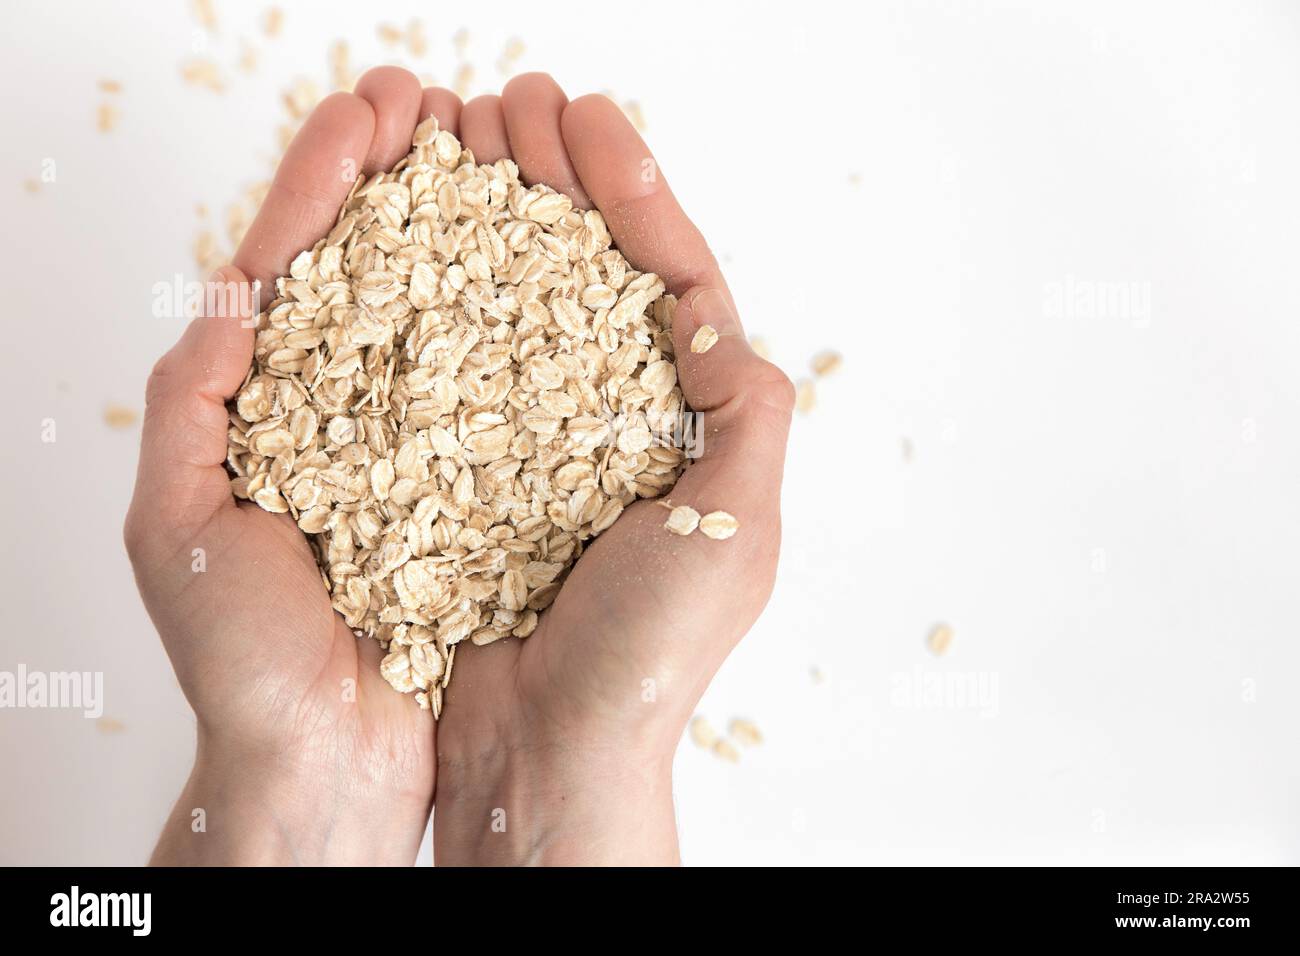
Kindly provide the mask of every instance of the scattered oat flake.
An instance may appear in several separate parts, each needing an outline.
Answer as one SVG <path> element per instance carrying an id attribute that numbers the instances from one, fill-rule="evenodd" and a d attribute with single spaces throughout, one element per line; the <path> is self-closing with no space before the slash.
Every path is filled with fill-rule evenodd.
<path id="1" fill-rule="evenodd" d="M 286 151 L 297 131 L 297 126 L 290 124 L 282 124 L 277 129 L 277 142 L 281 153 Z"/>
<path id="2" fill-rule="evenodd" d="M 512 37 L 507 42 L 497 62 L 498 70 L 503 73 L 508 73 L 512 71 L 517 60 L 523 55 L 525 48 L 523 41 L 516 37 Z"/>
<path id="3" fill-rule="evenodd" d="M 274 38 L 280 35 L 283 24 L 284 17 L 283 10 L 278 7 L 271 7 L 266 12 L 263 19 L 263 31 L 267 37 Z"/>
<path id="4" fill-rule="evenodd" d="M 193 249 L 193 256 L 196 264 L 201 272 L 209 272 L 211 266 L 220 264 L 221 255 L 214 234 L 209 230 L 202 230 L 195 238 Z"/>
<path id="5" fill-rule="evenodd" d="M 816 401 L 815 387 L 812 381 L 807 379 L 801 379 L 796 386 L 796 409 L 802 413 L 808 413 L 815 407 Z"/>
<path id="6" fill-rule="evenodd" d="M 418 58 L 423 57 L 427 51 L 427 41 L 422 21 L 415 19 L 410 22 L 405 36 L 407 48 L 411 55 Z"/>
<path id="7" fill-rule="evenodd" d="M 195 58 L 186 62 L 182 67 L 182 79 L 189 84 L 206 88 L 214 92 L 220 93 L 224 91 L 225 85 L 218 66 L 213 60 L 205 58 Z"/>
<path id="8" fill-rule="evenodd" d="M 625 114 L 632 123 L 635 129 L 643 132 L 646 128 L 646 123 L 640 106 L 638 102 L 634 100 L 628 100 L 621 106 Z"/>
<path id="9" fill-rule="evenodd" d="M 126 725 L 120 720 L 110 717 L 105 716 L 97 719 L 96 724 L 98 730 L 103 733 L 108 734 L 120 733 L 126 730 Z"/>
<path id="10" fill-rule="evenodd" d="M 706 749 L 711 748 L 718 738 L 717 732 L 705 717 L 701 715 L 696 715 L 689 724 L 689 733 L 692 741 L 696 746 Z"/>
<path id="11" fill-rule="evenodd" d="M 702 354 L 708 351 L 715 345 L 719 337 L 717 331 L 711 326 L 706 324 L 699 327 L 692 339 L 690 347 L 692 353 Z"/>
<path id="12" fill-rule="evenodd" d="M 834 373 L 842 366 L 842 356 L 837 352 L 828 350 L 819 353 L 812 359 L 811 366 L 813 373 L 820 378 Z"/>
<path id="13" fill-rule="evenodd" d="M 122 92 L 122 86 L 118 81 L 110 79 L 101 79 L 96 86 L 103 92 L 112 94 Z"/>
<path id="14" fill-rule="evenodd" d="M 737 519 L 726 511 L 714 511 L 699 519 L 699 529 L 707 537 L 717 540 L 726 540 L 735 534 L 739 526 Z"/>
<path id="15" fill-rule="evenodd" d="M 724 737 L 719 737 L 713 743 L 711 749 L 714 755 L 722 759 L 732 763 L 738 763 L 740 758 L 740 752 L 732 742 Z"/>
<path id="16" fill-rule="evenodd" d="M 404 40 L 404 32 L 399 28 L 391 24 L 384 23 L 377 26 L 377 33 L 379 38 L 385 45 L 398 45 Z"/>
<path id="17" fill-rule="evenodd" d="M 953 628 L 945 623 L 939 623 L 933 627 L 927 638 L 927 644 L 931 652 L 936 656 L 941 656 L 946 653 L 952 641 L 954 634 Z"/>
<path id="18" fill-rule="evenodd" d="M 339 39 L 330 47 L 330 67 L 334 87 L 338 90 L 350 90 L 353 85 L 353 76 L 350 64 L 350 53 L 347 41 Z"/>
<path id="19" fill-rule="evenodd" d="M 459 54 L 463 56 L 468 46 L 469 38 L 469 34 L 467 28 L 461 28 L 454 34 L 452 42 L 454 50 Z"/>
<path id="20" fill-rule="evenodd" d="M 108 103 L 103 103 L 99 105 L 97 113 L 97 127 L 99 131 L 104 133 L 111 132 L 116 126 L 120 118 L 120 112 L 116 107 Z"/>
<path id="21" fill-rule="evenodd" d="M 40 180 L 29 178 L 23 182 L 24 189 L 29 193 L 35 194 L 40 191 L 41 185 Z"/>
<path id="22" fill-rule="evenodd" d="M 754 337 L 750 339 L 750 345 L 754 352 L 761 358 L 766 360 L 770 360 L 770 350 L 765 340 L 760 337 Z"/>
<path id="23" fill-rule="evenodd" d="M 463 99 L 468 96 L 472 84 L 474 79 L 474 68 L 472 64 L 468 63 L 463 63 L 458 67 L 453 84 L 453 90 L 457 95 Z"/>
<path id="24" fill-rule="evenodd" d="M 135 409 L 125 406 L 116 404 L 110 404 L 105 408 L 103 416 L 104 421 L 109 427 L 121 429 L 132 427 L 140 417 Z"/>
<path id="25" fill-rule="evenodd" d="M 763 737 L 756 723 L 748 719 L 736 717 L 729 722 L 728 733 L 731 738 L 743 746 L 757 746 L 763 742 Z"/>
<path id="26" fill-rule="evenodd" d="M 194 14 L 200 23 L 205 29 L 215 32 L 217 25 L 216 11 L 212 0 L 193 0 L 192 5 Z"/>
<path id="27" fill-rule="evenodd" d="M 240 70 L 246 74 L 250 74 L 256 71 L 258 64 L 258 54 L 256 49 L 246 40 L 241 38 L 240 43 L 240 53 L 237 65 Z"/>
<path id="28" fill-rule="evenodd" d="M 283 95 L 283 102 L 291 117 L 296 120 L 304 120 L 321 98 L 319 87 L 311 80 L 300 76 Z"/>
<path id="29" fill-rule="evenodd" d="M 677 506 L 672 508 L 664 527 L 675 534 L 685 536 L 691 534 L 699 526 L 701 519 L 699 513 L 688 506 Z"/>

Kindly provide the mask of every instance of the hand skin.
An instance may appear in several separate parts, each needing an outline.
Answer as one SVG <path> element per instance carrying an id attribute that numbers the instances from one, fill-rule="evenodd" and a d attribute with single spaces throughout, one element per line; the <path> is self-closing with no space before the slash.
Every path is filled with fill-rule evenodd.
<path id="1" fill-rule="evenodd" d="M 328 229 L 351 184 L 339 169 L 385 170 L 406 154 L 415 122 L 432 113 L 485 163 L 512 157 L 526 182 L 544 182 L 603 214 L 618 246 L 637 268 L 658 273 L 680 301 L 673 328 L 680 383 L 689 404 L 703 416 L 703 451 L 667 498 L 700 511 L 727 510 L 739 520 L 739 531 L 727 541 L 668 533 L 662 502 L 637 501 L 586 550 L 532 637 L 459 648 L 440 723 L 388 688 L 378 674 L 379 646 L 356 638 L 331 609 L 309 548 L 292 521 L 231 499 L 224 467 L 227 399 L 239 388 L 251 358 L 252 336 L 232 310 L 196 321 L 151 377 L 139 478 L 125 533 L 140 589 L 199 721 L 196 766 L 159 843 L 153 862 L 411 863 L 436 793 L 435 858 L 438 864 L 673 864 L 679 860 L 670 780 L 673 751 L 696 704 L 720 664 L 757 618 L 771 591 L 780 543 L 779 493 L 794 391 L 786 376 L 751 350 L 714 257 L 673 197 L 640 137 L 612 102 L 596 95 L 571 102 L 548 75 L 516 76 L 502 93 L 463 104 L 446 89 L 421 89 L 412 74 L 387 66 L 366 73 L 354 94 L 334 94 L 318 107 L 289 150 L 260 214 L 221 281 L 272 280 Z M 700 324 L 712 324 L 721 338 L 707 354 L 692 354 L 689 343 Z M 206 551 L 207 571 L 191 571 L 193 548 Z M 205 809 L 207 832 L 193 833 L 193 809 Z"/>

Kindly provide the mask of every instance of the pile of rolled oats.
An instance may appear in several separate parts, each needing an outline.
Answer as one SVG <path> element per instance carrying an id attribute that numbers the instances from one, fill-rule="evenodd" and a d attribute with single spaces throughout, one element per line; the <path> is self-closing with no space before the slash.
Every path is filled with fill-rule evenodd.
<path id="1" fill-rule="evenodd" d="M 386 645 L 382 672 L 392 686 L 440 715 L 458 641 L 488 642 L 531 634 L 587 540 L 610 527 L 629 503 L 670 490 L 687 461 L 675 436 L 685 416 L 670 334 L 675 301 L 657 275 L 638 273 L 615 248 L 600 212 L 574 209 L 568 198 L 542 185 L 524 186 L 512 161 L 478 166 L 471 152 L 429 118 L 416 129 L 412 152 L 391 171 L 356 183 L 329 235 L 295 259 L 258 321 L 253 367 L 231 406 L 228 460 L 235 495 L 294 518 L 313 544 L 334 607 L 352 627 Z"/>

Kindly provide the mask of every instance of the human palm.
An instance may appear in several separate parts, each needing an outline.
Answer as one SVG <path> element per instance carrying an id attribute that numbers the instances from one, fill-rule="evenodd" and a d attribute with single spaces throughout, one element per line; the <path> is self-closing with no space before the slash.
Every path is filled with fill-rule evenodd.
<path id="1" fill-rule="evenodd" d="M 616 745 L 630 743 L 671 747 L 717 667 L 754 622 L 772 587 L 779 543 L 779 470 L 768 484 L 733 474 L 734 457 L 708 455 L 689 467 L 665 500 L 693 506 L 702 513 L 725 509 L 746 519 L 733 539 L 715 542 L 698 532 L 681 538 L 663 528 L 668 513 L 660 501 L 644 500 L 626 509 L 616 523 L 588 546 L 532 635 L 524 641 L 499 642 L 458 656 L 456 675 L 439 729 L 442 747 L 470 751 L 490 745 L 483 737 L 496 734 L 502 747 L 516 746 L 539 726 L 562 741 L 597 735 Z M 772 377 L 763 403 L 743 426 L 754 441 L 779 442 L 789 417 L 780 380 Z"/>
<path id="2" fill-rule="evenodd" d="M 170 562 L 172 574 L 150 572 L 144 595 L 198 719 L 236 746 L 255 752 L 269 741 L 278 752 L 316 763 L 342 761 L 371 775 L 424 773 L 431 781 L 433 745 L 430 719 L 392 694 L 378 673 L 379 645 L 359 641 L 332 608 L 314 558 L 301 532 L 291 520 L 233 500 L 222 504 L 190 539 L 202 558 L 187 550 Z M 406 766 L 392 766 L 392 755 L 405 754 Z M 160 577 L 170 577 L 174 587 L 168 590 Z"/>

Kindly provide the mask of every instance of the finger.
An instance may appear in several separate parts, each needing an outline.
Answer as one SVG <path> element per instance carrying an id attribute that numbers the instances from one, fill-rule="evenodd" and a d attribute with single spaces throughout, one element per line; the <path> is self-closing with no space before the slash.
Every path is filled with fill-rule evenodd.
<path id="1" fill-rule="evenodd" d="M 460 117 L 463 106 L 460 98 L 453 92 L 444 88 L 428 87 L 423 90 L 419 116 L 421 120 L 431 115 L 437 118 L 439 128 L 450 132 L 455 136 L 460 137 Z"/>
<path id="2" fill-rule="evenodd" d="M 370 146 L 362 166 L 362 172 L 368 175 L 390 169 L 411 151 L 413 130 L 419 120 L 423 93 L 419 80 L 407 70 L 390 66 L 380 66 L 367 71 L 356 83 L 355 93 L 371 105 L 375 116 L 374 130 Z"/>
<path id="3" fill-rule="evenodd" d="M 672 555 L 668 560 L 685 578 L 715 597 L 711 610 L 718 624 L 710 641 L 711 652 L 697 646 L 682 649 L 691 654 L 710 653 L 715 667 L 756 618 L 771 591 L 780 548 L 780 499 L 788 435 L 795 398 L 793 386 L 780 369 L 759 357 L 746 341 L 728 296 L 712 286 L 691 288 L 682 298 L 673 318 L 673 335 L 680 385 L 690 407 L 696 412 L 694 432 L 685 448 L 694 458 L 666 498 L 674 505 L 689 505 L 703 517 L 721 510 L 734 518 L 738 526 L 729 540 L 715 540 L 700 530 L 680 538 L 662 530 L 667 513 L 658 503 L 635 505 L 627 534 L 653 535 L 655 551 Z M 704 353 L 691 352 L 690 345 L 697 329 L 706 324 L 718 330 L 718 341 Z"/>
<path id="4" fill-rule="evenodd" d="M 300 252 L 311 247 L 332 227 L 369 149 L 375 122 L 373 109 L 364 99 L 349 93 L 334 93 L 318 105 L 294 138 L 284 156 L 262 206 L 235 254 L 234 266 L 269 290 L 276 278 L 287 274 L 290 261 Z M 265 292 L 262 300 L 270 301 Z"/>
<path id="5" fill-rule="evenodd" d="M 229 419 L 224 403 L 238 391 L 248 371 L 254 343 L 252 287 L 243 273 L 232 265 L 218 270 L 206 283 L 203 314 L 192 321 L 177 344 L 158 362 L 149 378 L 136 488 L 132 509 L 143 508 L 161 530 L 182 531 L 203 524 L 219 506 L 234 504 L 225 468 Z"/>
<path id="6" fill-rule="evenodd" d="M 687 291 L 678 304 L 674 315 L 672 332 L 679 383 L 687 403 L 695 411 L 710 412 L 741 401 L 776 408 L 779 418 L 788 419 L 794 402 L 794 390 L 789 380 L 778 367 L 762 358 L 751 347 L 729 296 L 713 286 L 697 286 Z M 717 340 L 710 346 L 706 343 L 715 336 Z"/>
<path id="7" fill-rule="evenodd" d="M 788 377 L 776 366 L 757 355 L 748 343 L 729 297 L 715 287 L 702 286 L 690 289 L 679 303 L 673 318 L 673 338 L 679 382 L 690 409 L 700 414 L 695 423 L 694 446 L 689 450 L 696 460 L 685 472 L 671 495 L 676 504 L 689 504 L 702 515 L 721 509 L 739 519 L 742 528 L 776 521 L 788 433 L 796 394 Z M 706 327 L 718 336 L 715 343 L 704 352 L 692 351 L 699 329 Z"/>
<path id="8" fill-rule="evenodd" d="M 561 117 L 569 101 L 560 87 L 548 74 L 530 73 L 516 76 L 507 83 L 502 94 L 502 105 L 511 151 L 524 181 L 529 184 L 543 183 L 568 196 L 581 208 L 590 208 L 591 203 L 570 161 L 561 129 Z"/>
<path id="9" fill-rule="evenodd" d="M 500 97 L 493 95 L 483 95 L 475 98 L 466 103 L 460 115 L 461 142 L 474 153 L 476 162 L 491 164 L 503 158 L 512 158 L 509 140 Z"/>
<path id="10" fill-rule="evenodd" d="M 663 279 L 669 291 L 679 296 L 692 286 L 705 285 L 726 289 L 717 264 L 702 235 L 681 209 L 643 140 L 616 104 L 601 95 L 587 95 L 569 103 L 562 114 L 561 127 L 570 160 L 588 196 L 603 215 L 620 250 L 638 270 L 657 273 Z"/>

